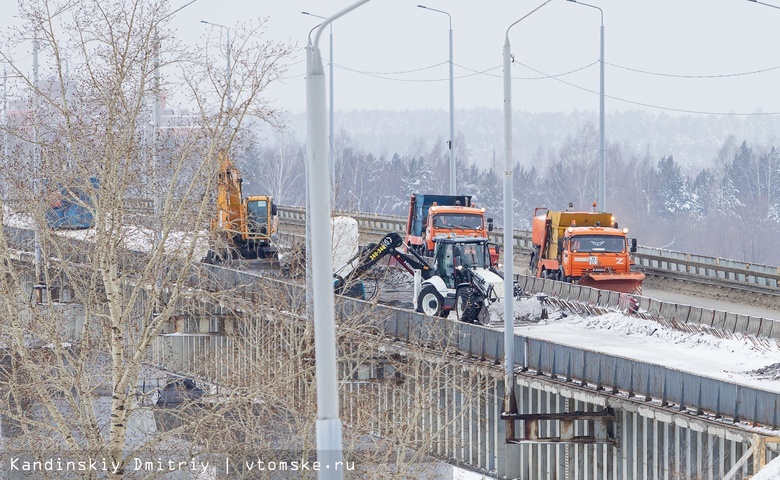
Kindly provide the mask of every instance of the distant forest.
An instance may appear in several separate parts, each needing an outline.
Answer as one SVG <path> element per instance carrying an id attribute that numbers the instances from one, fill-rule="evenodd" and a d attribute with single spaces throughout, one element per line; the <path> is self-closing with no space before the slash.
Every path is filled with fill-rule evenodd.
<path id="1" fill-rule="evenodd" d="M 633 137 L 607 134 L 606 156 L 607 209 L 642 245 L 780 266 L 780 252 L 773 247 L 780 231 L 780 154 L 773 134 L 780 121 L 771 116 L 737 121 L 710 117 L 696 120 L 636 113 L 619 115 L 638 127 Z M 425 112 L 379 112 L 373 116 L 386 119 L 370 125 L 364 111 L 345 115 L 348 119 L 361 118 L 352 129 L 346 119 L 334 142 L 336 209 L 405 216 L 410 193 L 448 193 L 449 154 L 440 133 L 425 135 L 436 117 L 441 128 L 443 112 L 427 112 L 432 117 L 425 121 Z M 597 197 L 598 163 L 599 155 L 597 117 L 576 113 L 568 115 L 520 114 L 520 123 L 541 132 L 537 139 L 514 147 L 514 228 L 528 230 L 535 206 L 563 210 L 571 201 L 576 209 L 590 210 Z M 282 205 L 304 205 L 305 132 L 300 130 L 300 118 L 293 118 L 287 131 L 268 136 L 247 152 L 242 162 L 249 190 L 272 194 Z M 486 111 L 479 128 L 467 129 L 456 136 L 457 193 L 473 195 L 500 227 L 503 221 L 503 141 L 500 130 L 488 126 L 495 116 Z M 376 143 L 383 127 L 396 145 Z M 670 141 L 651 144 L 642 138 L 665 138 L 657 129 L 667 131 Z M 369 132 L 372 148 L 364 147 L 362 132 Z M 556 129 L 554 125 L 566 125 L 567 129 Z"/>

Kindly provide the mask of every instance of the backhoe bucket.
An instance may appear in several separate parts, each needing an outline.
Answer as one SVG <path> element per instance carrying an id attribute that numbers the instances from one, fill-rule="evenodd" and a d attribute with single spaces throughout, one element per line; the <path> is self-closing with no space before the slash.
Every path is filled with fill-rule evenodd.
<path id="1" fill-rule="evenodd" d="M 586 275 L 580 278 L 578 284 L 580 285 L 599 289 L 631 294 L 641 294 L 642 287 L 642 283 L 646 275 L 639 272 L 617 274 L 613 273 L 595 273 Z"/>

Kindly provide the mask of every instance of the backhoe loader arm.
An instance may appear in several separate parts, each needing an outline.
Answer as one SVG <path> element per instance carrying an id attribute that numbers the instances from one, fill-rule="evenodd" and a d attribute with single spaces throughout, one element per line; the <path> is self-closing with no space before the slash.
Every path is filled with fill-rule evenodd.
<path id="1" fill-rule="evenodd" d="M 355 282 L 387 255 L 391 255 L 406 271 L 413 275 L 415 270 L 420 270 L 423 280 L 431 277 L 432 267 L 421 257 L 413 252 L 411 255 L 397 250 L 404 242 L 398 233 L 390 232 L 376 244 L 370 244 L 365 247 L 342 268 L 333 274 L 335 294 L 343 294 L 346 286 Z"/>

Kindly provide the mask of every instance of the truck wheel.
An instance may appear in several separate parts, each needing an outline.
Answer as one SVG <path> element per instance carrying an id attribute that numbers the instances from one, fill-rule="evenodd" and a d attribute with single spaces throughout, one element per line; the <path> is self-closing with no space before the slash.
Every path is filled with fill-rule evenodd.
<path id="1" fill-rule="evenodd" d="M 563 268 L 558 269 L 558 280 L 565 283 L 569 283 L 571 282 L 571 278 L 565 275 Z"/>
<path id="2" fill-rule="evenodd" d="M 474 292 L 472 287 L 467 286 L 458 288 L 456 295 L 455 306 L 456 317 L 461 321 L 470 323 L 475 321 L 477 318 L 477 308 L 474 299 Z"/>
<path id="3" fill-rule="evenodd" d="M 443 298 L 442 296 L 433 285 L 426 285 L 419 294 L 417 305 L 417 311 L 429 316 L 442 316 L 443 310 Z"/>

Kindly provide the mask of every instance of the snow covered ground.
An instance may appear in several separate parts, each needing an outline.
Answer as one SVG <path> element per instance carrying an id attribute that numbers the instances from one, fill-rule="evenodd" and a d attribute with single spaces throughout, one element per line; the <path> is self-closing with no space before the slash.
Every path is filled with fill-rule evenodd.
<path id="1" fill-rule="evenodd" d="M 548 319 L 541 320 L 542 306 L 535 294 L 514 301 L 515 334 L 632 359 L 770 391 L 780 392 L 780 347 L 776 341 L 760 340 L 746 336 L 723 338 L 700 332 L 692 333 L 673 329 L 653 320 L 647 320 L 615 312 L 597 316 L 583 316 L 557 310 L 548 304 Z M 404 272 L 397 272 L 385 278 L 384 290 L 391 290 L 397 306 L 411 309 L 411 277 Z M 503 331 L 504 304 L 496 302 L 490 306 L 491 327 Z"/>
<path id="2" fill-rule="evenodd" d="M 775 480 L 780 479 L 780 457 L 779 457 L 770 462 L 755 475 L 750 480 Z"/>
<path id="3" fill-rule="evenodd" d="M 194 238 L 195 249 L 193 258 L 198 259 L 204 258 L 208 251 L 208 237 L 210 233 L 206 230 L 196 232 L 170 232 L 165 243 L 166 254 L 184 256 Z M 124 245 L 130 250 L 148 252 L 154 244 L 155 231 L 140 226 L 128 225 L 123 227 L 122 234 Z M 14 212 L 3 204 L 3 224 L 17 228 L 34 229 L 34 225 L 27 215 Z M 92 241 L 95 234 L 94 228 L 79 230 L 60 230 L 56 232 L 57 235 L 83 241 Z"/>
<path id="4" fill-rule="evenodd" d="M 672 329 L 652 320 L 646 320 L 616 312 L 598 316 L 582 316 L 556 310 L 548 305 L 549 319 L 541 320 L 541 303 L 534 296 L 514 301 L 514 319 L 522 321 L 514 329 L 516 334 L 589 350 L 601 352 L 702 375 L 765 390 L 780 392 L 780 349 L 775 341 L 758 341 L 750 337 L 721 338 L 701 332 L 691 333 Z M 503 307 L 495 303 L 491 308 L 491 317 L 494 322 L 503 320 Z"/>

